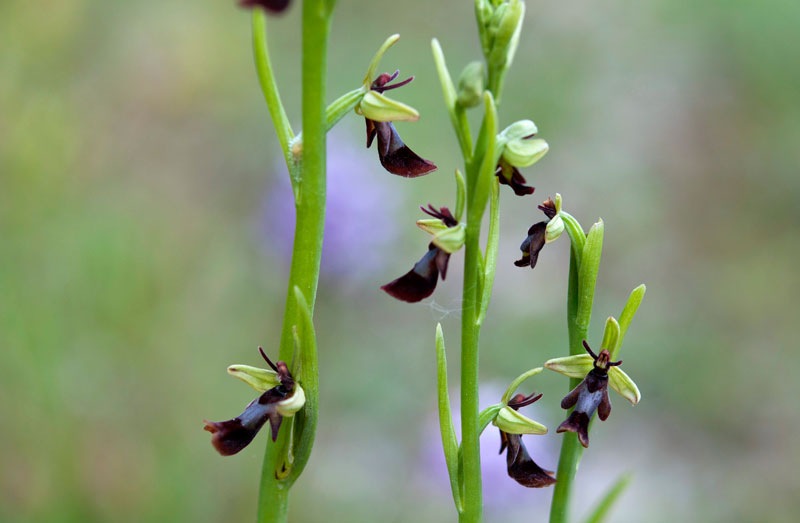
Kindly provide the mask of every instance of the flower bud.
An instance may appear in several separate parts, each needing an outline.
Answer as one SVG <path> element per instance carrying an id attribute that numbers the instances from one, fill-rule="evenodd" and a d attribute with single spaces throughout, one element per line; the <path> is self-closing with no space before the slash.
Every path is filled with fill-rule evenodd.
<path id="1" fill-rule="evenodd" d="M 511 63 L 517 48 L 525 10 L 523 2 L 519 0 L 510 0 L 500 4 L 494 11 L 486 29 L 489 33 L 490 47 L 487 54 L 485 49 L 486 58 L 491 68 L 507 68 Z"/>
<path id="2" fill-rule="evenodd" d="M 482 103 L 482 97 L 484 89 L 485 79 L 485 72 L 484 63 L 477 61 L 473 61 L 464 68 L 458 81 L 457 103 L 462 107 L 467 108 L 476 106 Z"/>

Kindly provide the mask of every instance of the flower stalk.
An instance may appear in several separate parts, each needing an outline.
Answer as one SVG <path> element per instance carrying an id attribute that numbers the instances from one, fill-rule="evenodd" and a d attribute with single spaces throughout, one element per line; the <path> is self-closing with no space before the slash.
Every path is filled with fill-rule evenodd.
<path id="1" fill-rule="evenodd" d="M 297 148 L 273 75 L 268 52 L 265 14 L 256 8 L 253 12 L 253 32 L 256 67 L 265 97 L 291 177 L 295 196 L 296 226 L 278 358 L 285 361 L 291 361 L 298 341 L 301 365 L 297 377 L 304 388 L 307 400 L 305 408 L 295 417 L 286 420 L 276 442 L 267 444 L 262 467 L 259 495 L 258 522 L 287 522 L 289 490 L 308 460 L 316 427 L 318 398 L 318 379 L 316 365 L 316 343 L 313 330 L 308 327 L 313 313 L 318 283 L 326 204 L 326 134 L 329 122 L 345 112 L 337 105 L 332 115 L 325 112 L 327 43 L 333 2 L 322 0 L 305 0 L 302 5 L 302 147 Z M 345 101 L 354 103 L 356 97 L 352 95 Z"/>

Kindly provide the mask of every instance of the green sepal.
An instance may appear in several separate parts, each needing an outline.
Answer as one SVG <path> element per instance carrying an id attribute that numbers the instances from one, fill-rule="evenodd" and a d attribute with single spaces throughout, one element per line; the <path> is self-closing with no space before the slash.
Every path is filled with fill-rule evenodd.
<path id="1" fill-rule="evenodd" d="M 363 81 L 365 87 L 369 88 L 377 75 L 377 69 L 383 56 L 387 50 L 399 40 L 400 36 L 399 34 L 394 34 L 387 38 L 373 57 L 370 63 L 366 74 Z"/>
<path id="2" fill-rule="evenodd" d="M 539 161 L 549 150 L 549 146 L 545 140 L 540 138 L 531 138 L 512 141 L 508 142 L 503 150 L 503 158 L 510 164 L 516 167 L 528 167 Z"/>
<path id="3" fill-rule="evenodd" d="M 381 122 L 408 121 L 415 121 L 419 119 L 419 114 L 417 110 L 401 102 L 391 99 L 376 91 L 370 89 L 363 97 L 355 109 L 358 114 L 362 115 L 371 120 Z"/>
<path id="4" fill-rule="evenodd" d="M 618 367 L 610 367 L 608 370 L 609 386 L 623 397 L 629 401 L 632 405 L 636 405 L 641 399 L 640 391 L 634 381 L 623 371 Z"/>
<path id="5" fill-rule="evenodd" d="M 276 372 L 270 369 L 265 369 L 244 365 L 237 364 L 227 367 L 227 373 L 241 380 L 249 385 L 257 391 L 262 393 L 279 385 L 280 383 Z"/>
<path id="6" fill-rule="evenodd" d="M 508 143 L 514 141 L 522 140 L 538 133 L 538 129 L 534 122 L 526 119 L 515 122 L 504 129 L 500 134 L 504 142 Z"/>
<path id="7" fill-rule="evenodd" d="M 607 349 L 611 354 L 611 350 L 618 345 L 620 333 L 620 327 L 617 321 L 613 316 L 609 316 L 606 322 L 602 341 L 601 345 L 601 349 Z"/>
<path id="8" fill-rule="evenodd" d="M 451 254 L 462 248 L 465 242 L 465 223 L 460 223 L 452 227 L 449 227 L 444 230 L 434 234 L 432 241 L 435 245 L 444 251 Z"/>
<path id="9" fill-rule="evenodd" d="M 541 367 L 536 367 L 522 374 L 513 380 L 502 396 L 501 403 L 506 406 L 516 391 L 518 387 L 528 379 L 542 372 L 543 368 Z"/>
<path id="10" fill-rule="evenodd" d="M 544 367 L 548 369 L 559 373 L 571 378 L 583 379 L 594 367 L 594 361 L 590 354 L 583 354 L 570 356 L 551 359 L 544 363 Z"/>
<path id="11" fill-rule="evenodd" d="M 498 413 L 492 423 L 502 431 L 511 434 L 529 434 L 542 435 L 547 433 L 547 427 L 527 417 L 510 407 L 504 406 Z"/>
<path id="12" fill-rule="evenodd" d="M 455 433 L 449 398 L 445 344 L 441 324 L 437 323 L 435 338 L 437 365 L 437 387 L 439 422 L 443 448 L 454 502 L 459 513 L 462 511 L 463 505 L 461 498 L 460 478 L 461 474 L 460 468 L 459 445 Z"/>

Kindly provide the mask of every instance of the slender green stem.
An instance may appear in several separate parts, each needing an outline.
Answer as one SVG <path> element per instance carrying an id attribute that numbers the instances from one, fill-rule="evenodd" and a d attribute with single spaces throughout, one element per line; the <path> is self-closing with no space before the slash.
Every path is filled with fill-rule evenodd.
<path id="1" fill-rule="evenodd" d="M 286 162 L 290 169 L 293 162 L 290 149 L 290 142 L 295 137 L 282 103 L 269 56 L 266 27 L 267 27 L 266 14 L 260 9 L 253 9 L 252 20 L 253 42 L 253 49 L 256 69 L 266 103 Z"/>
<path id="2" fill-rule="evenodd" d="M 330 21 L 329 2 L 322 0 L 306 0 L 303 4 L 302 27 L 302 121 L 304 133 L 304 142 L 298 162 L 294 166 L 289 158 L 290 170 L 299 169 L 298 183 L 295 189 L 296 227 L 279 353 L 280 360 L 291 361 L 294 345 L 293 329 L 298 321 L 299 306 L 294 288 L 298 288 L 307 305 L 307 312 L 313 314 L 317 288 L 324 226 L 326 185 L 325 176 L 326 147 L 325 140 L 326 124 L 325 101 L 325 87 L 327 40 Z M 295 476 L 291 476 L 290 442 L 295 418 L 285 418 L 277 442 L 267 444 L 261 475 L 258 522 L 286 522 L 288 514 L 288 493 Z M 305 380 L 306 386 L 316 387 L 316 379 Z M 282 146 L 284 142 L 277 121 L 273 116 Z M 306 393 L 316 396 L 317 390 L 307 390 Z"/>
<path id="3" fill-rule="evenodd" d="M 479 303 L 478 288 L 481 252 L 479 243 L 480 233 L 480 220 L 470 220 L 469 215 L 465 235 L 465 269 L 464 269 L 461 352 L 461 407 L 463 490 L 463 510 L 459 520 L 463 523 L 479 523 L 482 519 L 482 484 L 480 459 L 478 383 L 479 342 L 480 328 L 476 321 Z"/>
<path id="4" fill-rule="evenodd" d="M 558 482 L 556 483 L 551 504 L 550 523 L 567 523 L 569 519 L 569 508 L 572 486 L 582 456 L 583 448 L 574 432 L 566 432 L 563 437 L 557 473 Z M 572 248 L 570 257 L 567 310 L 568 335 L 570 355 L 576 355 L 585 353 L 581 342 L 587 337 L 588 323 L 579 322 L 580 296 L 580 263 L 581 249 Z M 570 390 L 577 386 L 581 380 L 573 377 L 569 384 Z"/>

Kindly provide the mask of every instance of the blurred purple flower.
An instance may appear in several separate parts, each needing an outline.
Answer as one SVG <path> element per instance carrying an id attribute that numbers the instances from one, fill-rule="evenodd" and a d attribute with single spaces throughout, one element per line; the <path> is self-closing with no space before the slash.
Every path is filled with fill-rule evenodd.
<path id="1" fill-rule="evenodd" d="M 400 231 L 398 227 L 398 210 L 402 201 L 385 178 L 374 176 L 373 163 L 361 149 L 353 146 L 356 140 L 344 140 L 331 133 L 329 140 L 327 170 L 327 206 L 321 268 L 321 278 L 347 284 L 374 283 L 368 280 L 385 271 L 387 258 L 396 247 Z M 271 255 L 277 255 L 288 264 L 291 258 L 295 219 L 294 201 L 288 174 L 282 161 L 278 159 L 262 204 L 259 231 L 259 238 L 264 249 Z"/>

